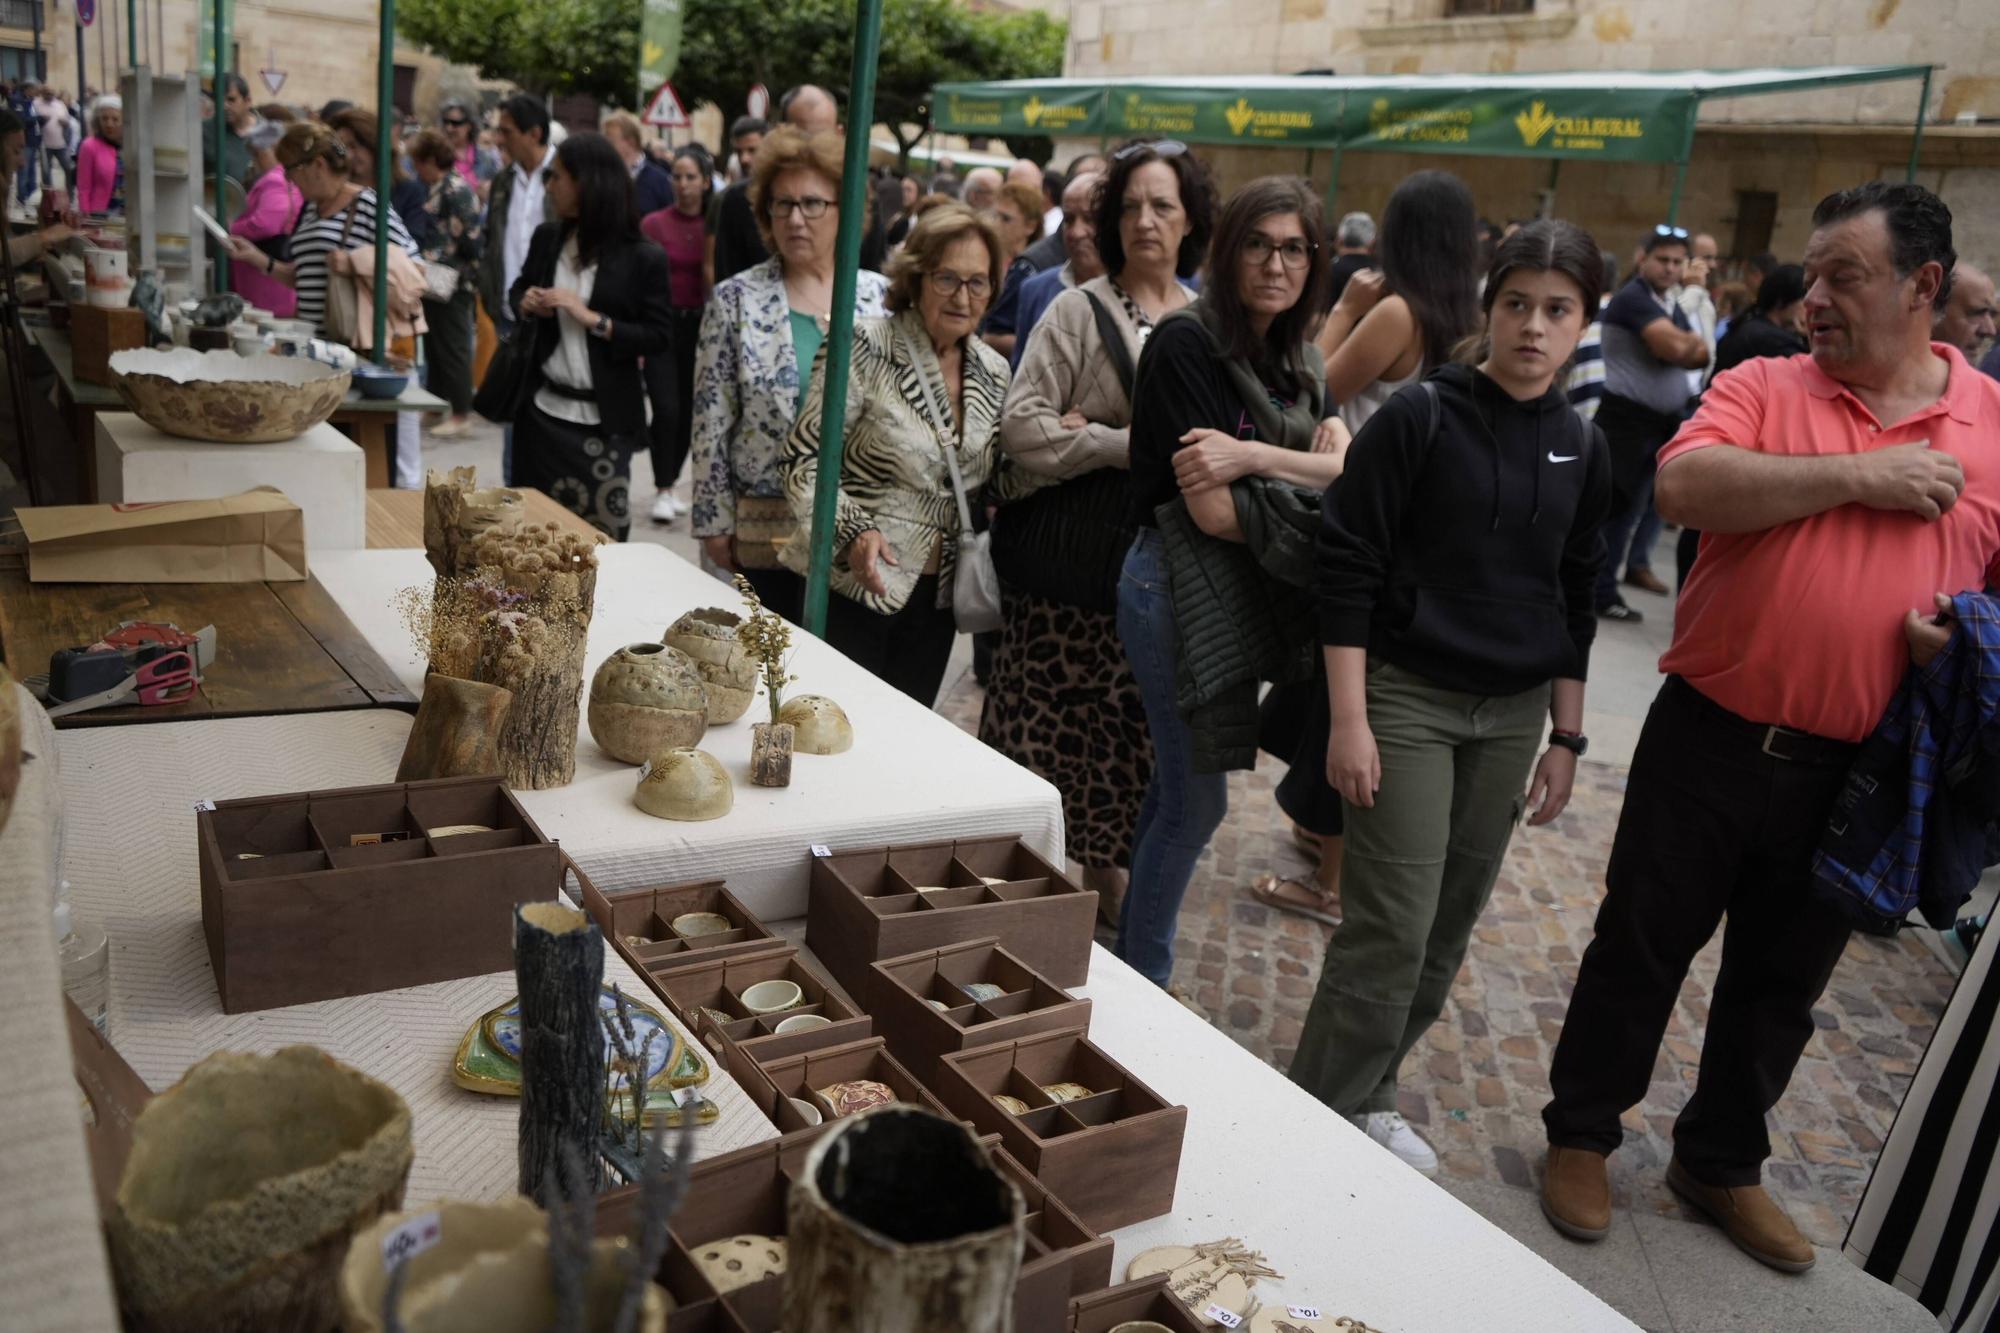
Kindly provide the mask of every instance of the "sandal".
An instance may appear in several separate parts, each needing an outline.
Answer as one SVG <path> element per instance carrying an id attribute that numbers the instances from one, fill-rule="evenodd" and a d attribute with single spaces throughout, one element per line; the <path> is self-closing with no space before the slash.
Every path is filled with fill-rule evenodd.
<path id="1" fill-rule="evenodd" d="M 1338 892 L 1327 893 L 1308 883 L 1274 874 L 1268 873 L 1258 877 L 1249 890 L 1250 896 L 1259 903 L 1277 910 L 1312 919 L 1331 926 L 1340 925 Z"/>

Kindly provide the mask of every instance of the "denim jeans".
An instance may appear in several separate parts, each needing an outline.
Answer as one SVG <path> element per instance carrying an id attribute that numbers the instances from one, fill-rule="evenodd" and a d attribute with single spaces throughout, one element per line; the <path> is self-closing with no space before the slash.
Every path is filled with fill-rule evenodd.
<path id="1" fill-rule="evenodd" d="M 1226 775 L 1192 770 L 1192 735 L 1175 704 L 1179 638 L 1171 600 L 1164 548 L 1156 529 L 1142 528 L 1127 555 L 1118 589 L 1117 629 L 1138 684 L 1154 746 L 1154 767 L 1137 823 L 1128 890 L 1119 924 L 1116 951 L 1122 959 L 1162 988 L 1170 981 L 1179 909 L 1197 863 L 1227 810 Z"/>
<path id="2" fill-rule="evenodd" d="M 1623 571 L 1650 568 L 1651 549 L 1659 534 L 1660 523 L 1653 511 L 1653 479 L 1648 477 L 1624 512 L 1608 516 L 1602 529 L 1606 544 L 1606 556 L 1599 570 L 1595 590 L 1595 609 L 1600 611 L 1620 600 L 1619 583 Z"/>
<path id="3" fill-rule="evenodd" d="M 513 439 L 514 429 L 512 423 L 503 425 L 502 430 L 503 451 L 501 467 L 502 483 L 509 486 L 513 485 Z M 505 342 L 512 336 L 514 321 L 503 318 L 495 318 L 497 339 L 501 342 Z"/>

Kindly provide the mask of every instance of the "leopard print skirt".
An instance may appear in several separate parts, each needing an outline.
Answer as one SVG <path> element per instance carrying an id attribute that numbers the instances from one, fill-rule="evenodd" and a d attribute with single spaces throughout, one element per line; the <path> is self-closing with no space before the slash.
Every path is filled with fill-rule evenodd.
<path id="1" fill-rule="evenodd" d="M 1065 603 L 1031 596 L 1002 584 L 1004 623 L 992 660 L 978 734 L 983 741 L 1053 784 L 1062 796 L 1067 832 L 1067 856 L 1073 864 L 1098 868 L 1129 867 L 1136 826 L 1153 765 L 1151 741 L 1139 688 L 1122 648 L 1114 615 L 1083 610 Z"/>

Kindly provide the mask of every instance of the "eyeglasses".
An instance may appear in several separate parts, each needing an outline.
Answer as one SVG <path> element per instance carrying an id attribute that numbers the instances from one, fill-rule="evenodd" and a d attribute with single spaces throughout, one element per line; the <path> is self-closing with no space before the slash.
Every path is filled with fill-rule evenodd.
<path id="1" fill-rule="evenodd" d="M 1134 143 L 1117 150 L 1113 153 L 1113 160 L 1123 162 L 1143 153 L 1149 153 L 1158 158 L 1171 158 L 1186 154 L 1189 150 L 1185 143 L 1175 140 L 1159 140 Z"/>
<path id="2" fill-rule="evenodd" d="M 469 126 L 471 122 L 469 120 L 460 118 L 447 118 L 442 121 L 442 125 L 448 128 L 460 128 Z"/>
<path id="3" fill-rule="evenodd" d="M 1663 223 L 1655 226 L 1653 234 L 1657 237 L 1668 238 L 1678 240 L 1688 240 L 1690 233 L 1686 228 Z"/>
<path id="4" fill-rule="evenodd" d="M 987 277 L 979 276 L 965 278 L 955 273 L 943 270 L 935 270 L 925 276 L 936 294 L 948 299 L 963 289 L 974 301 L 983 299 L 991 293 L 991 285 Z"/>
<path id="5" fill-rule="evenodd" d="M 1266 266 L 1274 253 L 1279 256 L 1283 269 L 1297 270 L 1307 266 L 1316 247 L 1309 242 L 1299 239 L 1291 239 L 1275 244 L 1266 236 L 1260 233 L 1253 233 L 1244 241 L 1243 254 L 1254 267 Z"/>
<path id="6" fill-rule="evenodd" d="M 785 197 L 774 198 L 771 203 L 772 214 L 778 218 L 788 218 L 796 212 L 809 221 L 819 220 L 835 202 L 815 195 L 796 199 Z"/>

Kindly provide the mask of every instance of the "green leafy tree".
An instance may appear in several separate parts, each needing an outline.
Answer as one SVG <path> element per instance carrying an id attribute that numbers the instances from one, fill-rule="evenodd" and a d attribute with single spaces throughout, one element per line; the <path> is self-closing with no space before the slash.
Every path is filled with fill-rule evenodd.
<path id="1" fill-rule="evenodd" d="M 402 0 L 397 11 L 401 33 L 451 58 L 540 93 L 582 92 L 614 105 L 635 105 L 640 0 Z M 801 82 L 819 82 L 844 95 L 853 55 L 854 0 L 684 0 L 682 48 L 673 84 L 685 105 L 713 102 L 729 117 L 742 112 L 749 89 L 760 82 L 776 93 Z M 1048 76 L 1061 73 L 1067 26 L 1038 11 L 1011 13 L 973 12 L 954 0 L 885 0 L 874 118 L 894 128 L 904 158 L 929 126 L 928 92 L 939 82 Z"/>

